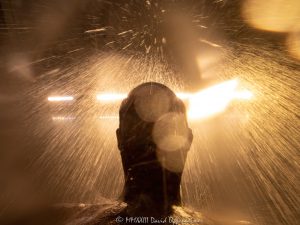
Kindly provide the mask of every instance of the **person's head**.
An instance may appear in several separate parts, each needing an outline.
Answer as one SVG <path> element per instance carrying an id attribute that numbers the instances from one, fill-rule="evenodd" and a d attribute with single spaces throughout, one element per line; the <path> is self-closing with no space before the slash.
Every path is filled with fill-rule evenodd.
<path id="1" fill-rule="evenodd" d="M 166 214 L 170 213 L 172 205 L 176 205 L 180 204 L 180 187 L 181 177 L 187 154 L 193 139 L 192 131 L 188 126 L 185 107 L 182 101 L 167 87 L 158 83 L 150 82 L 139 85 L 131 91 L 126 99 L 122 102 L 119 113 L 120 123 L 117 131 L 118 147 L 121 153 L 122 162 L 125 176 L 125 181 L 124 200 L 131 208 L 139 210 L 154 207 L 158 214 L 162 213 Z M 143 214 L 148 214 L 146 209 Z"/>

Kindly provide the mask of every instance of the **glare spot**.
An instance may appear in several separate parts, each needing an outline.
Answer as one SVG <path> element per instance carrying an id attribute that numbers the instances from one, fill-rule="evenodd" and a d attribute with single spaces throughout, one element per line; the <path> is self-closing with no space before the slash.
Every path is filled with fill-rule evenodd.
<path id="1" fill-rule="evenodd" d="M 245 91 L 239 91 L 235 92 L 234 97 L 237 99 L 248 100 L 252 99 L 253 95 L 253 93 L 248 90 L 243 90 Z"/>
<path id="2" fill-rule="evenodd" d="M 191 96 L 192 95 L 188 93 L 184 93 L 180 92 L 181 93 L 176 93 L 176 96 L 182 100 L 185 100 L 190 98 Z"/>
<path id="3" fill-rule="evenodd" d="M 13 72 L 17 74 L 21 78 L 32 81 L 34 80 L 34 76 L 31 65 L 33 64 L 33 63 L 29 61 L 29 60 L 26 56 L 18 55 L 11 58 L 8 63 L 8 68 L 10 72 Z"/>
<path id="4" fill-rule="evenodd" d="M 296 27 L 300 25 L 300 0 L 271 0 L 267 1 L 257 0 L 248 0 L 244 3 L 243 10 L 243 15 L 246 21 L 251 25 L 256 28 L 265 30 L 269 31 L 282 32 L 289 32 Z"/>
<path id="5" fill-rule="evenodd" d="M 52 119 L 54 121 L 68 121 L 76 119 L 74 118 L 76 117 L 66 116 L 53 116 Z"/>
<path id="6" fill-rule="evenodd" d="M 184 114 L 178 113 L 168 113 L 163 116 L 156 122 L 154 126 L 152 135 L 153 139 L 157 146 L 157 156 L 163 167 L 171 171 L 178 172 L 183 170 L 185 160 L 190 143 L 189 138 L 189 131 Z"/>
<path id="7" fill-rule="evenodd" d="M 48 96 L 48 101 L 52 102 L 67 101 L 73 101 L 74 99 L 74 97 L 70 96 L 50 96 L 49 98 Z"/>
<path id="8" fill-rule="evenodd" d="M 187 144 L 188 138 L 188 128 L 186 122 L 185 116 L 183 114 L 173 113 L 168 113 L 164 115 L 155 123 L 153 130 L 153 139 L 156 144 L 158 148 L 164 151 L 175 151 L 182 148 Z"/>
<path id="9" fill-rule="evenodd" d="M 158 88 L 154 86 L 152 87 L 142 88 L 136 93 L 136 97 L 134 103 L 135 109 L 140 118 L 145 121 L 149 122 L 153 122 L 169 111 L 171 98 L 169 93 L 165 90 L 159 87 L 160 88 Z M 156 90 L 153 89 L 155 88 Z"/>
<path id="10" fill-rule="evenodd" d="M 188 115 L 189 119 L 201 119 L 213 116 L 226 110 L 229 103 L 235 99 L 241 99 L 248 100 L 252 98 L 253 94 L 248 90 L 240 91 L 236 90 L 238 86 L 238 80 L 235 79 L 233 80 L 226 81 L 222 83 L 208 88 L 192 95 L 189 102 L 189 106 Z"/>
<path id="11" fill-rule="evenodd" d="M 191 120 L 207 118 L 223 112 L 233 100 L 249 100 L 253 98 L 253 93 L 248 90 L 237 90 L 239 83 L 237 79 L 226 81 L 208 88 L 195 93 L 181 92 L 177 92 L 176 96 L 182 100 L 185 100 L 188 105 L 188 118 Z M 161 116 L 168 112 L 170 104 L 170 97 L 163 91 L 155 91 L 155 94 L 150 94 L 149 90 L 143 90 L 149 92 L 149 93 L 140 93 L 135 103 L 136 110 L 141 119 L 152 122 L 157 120 Z M 97 95 L 97 100 L 107 103 L 110 102 L 116 102 L 121 101 L 127 97 L 127 94 L 123 93 L 103 93 Z M 116 119 L 119 117 L 112 115 L 101 116 L 100 119 Z"/>

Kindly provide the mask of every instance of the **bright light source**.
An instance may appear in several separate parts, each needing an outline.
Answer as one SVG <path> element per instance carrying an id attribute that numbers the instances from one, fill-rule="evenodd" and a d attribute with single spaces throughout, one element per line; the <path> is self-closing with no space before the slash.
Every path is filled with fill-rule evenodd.
<path id="1" fill-rule="evenodd" d="M 238 99 L 245 100 L 249 100 L 253 97 L 253 93 L 247 90 L 243 90 L 245 91 L 237 91 L 235 94 L 235 98 Z"/>
<path id="2" fill-rule="evenodd" d="M 232 100 L 237 99 L 249 99 L 252 97 L 252 93 L 249 91 L 237 91 L 236 89 L 238 85 L 238 80 L 234 79 L 235 80 L 229 80 L 213 86 L 194 94 L 190 99 L 189 106 L 188 115 L 189 119 L 201 119 L 213 116 L 224 111 Z"/>
<path id="3" fill-rule="evenodd" d="M 189 99 L 192 95 L 188 93 L 176 93 L 176 96 L 181 99 L 184 100 Z"/>
<path id="4" fill-rule="evenodd" d="M 104 102 L 113 101 L 120 101 L 126 98 L 127 96 L 127 94 L 119 93 L 120 94 L 114 93 L 104 93 L 102 94 L 98 94 L 97 96 L 97 100 L 100 101 L 106 101 Z"/>
<path id="5" fill-rule="evenodd" d="M 59 121 L 74 120 L 75 118 L 76 117 L 64 116 L 53 116 L 52 119 L 54 121 Z"/>
<path id="6" fill-rule="evenodd" d="M 110 119 L 112 120 L 119 119 L 119 116 L 113 115 L 105 115 L 103 116 L 99 116 L 99 119 L 105 119 L 103 120 Z"/>
<path id="7" fill-rule="evenodd" d="M 48 101 L 52 102 L 67 101 L 73 101 L 74 99 L 74 97 L 70 96 L 50 96 L 49 98 L 48 96 Z"/>
<path id="8" fill-rule="evenodd" d="M 239 81 L 236 79 L 232 79 L 213 86 L 195 93 L 189 93 L 179 92 L 175 94 L 180 99 L 189 101 L 188 118 L 193 120 L 198 119 L 202 119 L 213 116 L 226 110 L 227 106 L 235 99 L 240 100 L 250 100 L 253 96 L 252 92 L 245 90 L 237 90 Z M 103 93 L 97 95 L 97 100 L 105 102 L 113 102 L 120 101 L 127 97 L 127 94 L 123 93 Z M 100 119 L 117 119 L 117 116 L 101 116 Z"/>

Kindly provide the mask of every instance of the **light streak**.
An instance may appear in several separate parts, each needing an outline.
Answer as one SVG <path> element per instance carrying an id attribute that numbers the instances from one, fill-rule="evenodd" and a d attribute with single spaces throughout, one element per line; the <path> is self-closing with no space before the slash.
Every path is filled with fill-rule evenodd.
<path id="1" fill-rule="evenodd" d="M 100 120 L 105 119 L 103 120 L 110 119 L 112 120 L 119 119 L 119 116 L 113 115 L 102 115 L 104 116 L 99 116 L 99 119 L 102 119 Z"/>
<path id="2" fill-rule="evenodd" d="M 234 95 L 235 99 L 248 100 L 249 100 L 253 97 L 253 93 L 251 91 L 247 90 L 242 90 L 244 91 L 236 91 Z"/>
<path id="3" fill-rule="evenodd" d="M 239 83 L 237 79 L 233 79 L 215 85 L 195 93 L 191 93 L 177 92 L 176 95 L 179 98 L 188 102 L 188 106 L 187 115 L 190 120 L 196 120 L 203 119 L 214 116 L 221 113 L 225 111 L 231 102 L 235 100 L 250 100 L 253 96 L 252 92 L 248 90 L 237 90 Z M 101 102 L 110 103 L 121 101 L 127 97 L 127 93 L 115 93 L 112 92 L 108 93 L 101 93 L 96 96 L 97 100 Z M 53 96 L 48 98 L 49 101 L 71 101 L 75 99 L 71 96 Z M 118 119 L 118 116 L 112 115 L 105 115 L 98 118 L 103 119 Z M 69 118 L 62 118 L 58 117 L 53 120 L 64 120 Z"/>
<path id="4" fill-rule="evenodd" d="M 48 101 L 53 102 L 68 101 L 73 101 L 74 99 L 74 97 L 72 96 L 50 96 L 49 98 L 48 96 Z"/>
<path id="5" fill-rule="evenodd" d="M 237 79 L 232 80 L 226 81 L 195 93 L 189 100 L 188 118 L 193 120 L 196 119 L 202 119 L 214 116 L 215 115 L 224 112 L 230 103 L 235 99 L 248 100 L 252 98 L 252 94 L 249 90 L 237 91 L 238 83 Z"/>
<path id="6" fill-rule="evenodd" d="M 228 106 L 232 101 L 237 100 L 250 100 L 253 96 L 252 92 L 248 90 L 237 90 L 239 83 L 237 79 L 232 79 L 234 80 L 229 80 L 216 85 L 212 86 L 200 91 L 195 93 L 191 93 L 177 92 L 176 95 L 180 99 L 188 101 L 188 118 L 192 120 L 204 119 L 210 117 L 214 116 L 225 111 Z M 103 93 L 97 95 L 97 100 L 105 102 L 113 102 L 120 101 L 127 97 L 127 94 L 123 93 Z M 100 119 L 114 119 L 119 118 L 114 116 L 104 116 Z"/>
<path id="7" fill-rule="evenodd" d="M 77 117 L 65 116 L 52 116 L 52 120 L 55 121 L 68 121 L 73 120 Z"/>
<path id="8" fill-rule="evenodd" d="M 127 94 L 121 93 L 101 93 L 103 94 L 98 94 L 96 98 L 97 98 L 98 101 L 110 102 L 113 101 L 120 101 L 126 98 L 127 96 Z"/>

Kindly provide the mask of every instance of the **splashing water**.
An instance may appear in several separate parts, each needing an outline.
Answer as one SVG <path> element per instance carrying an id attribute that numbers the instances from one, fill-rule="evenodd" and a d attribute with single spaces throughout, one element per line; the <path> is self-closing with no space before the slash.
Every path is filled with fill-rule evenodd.
<path id="1" fill-rule="evenodd" d="M 286 214 L 295 215 L 298 198 L 295 171 L 298 166 L 296 158 L 299 145 L 299 134 L 297 130 L 297 102 L 292 101 L 298 94 L 293 80 L 294 72 L 280 66 L 272 54 L 262 57 L 246 52 L 239 61 L 228 49 L 228 60 L 218 67 L 220 77 L 231 79 L 233 74 L 244 74 L 238 78 L 243 87 L 255 93 L 255 98 L 245 102 L 241 101 L 233 102 L 227 111 L 211 119 L 189 121 L 194 133 L 193 146 L 189 153 L 182 184 L 183 199 L 185 204 L 209 212 L 215 217 L 223 215 L 230 215 L 237 220 L 247 219 L 258 224 L 285 222 L 291 225 L 296 219 L 292 216 L 287 218 Z M 64 85 L 63 90 L 73 87 L 82 88 L 82 79 L 91 80 L 83 85 L 90 91 L 92 98 L 80 103 L 69 110 L 54 107 L 54 112 L 63 114 L 74 113 L 65 118 L 72 118 L 76 115 L 77 124 L 69 121 L 36 127 L 35 135 L 44 140 L 42 147 L 46 149 L 34 162 L 34 168 L 42 168 L 37 172 L 43 176 L 49 191 L 49 187 L 65 201 L 82 201 L 97 202 L 97 195 L 115 199 L 121 192 L 123 183 L 121 163 L 115 140 L 115 131 L 118 126 L 117 114 L 118 104 L 95 101 L 95 96 L 107 90 L 116 90 L 125 93 L 141 82 L 152 81 L 159 81 L 180 92 L 184 89 L 184 85 L 167 74 L 163 66 L 156 61 L 146 62 L 141 59 L 129 59 L 117 55 L 101 56 L 101 64 L 99 64 L 99 55 L 92 63 L 82 67 L 82 75 Z M 230 96 L 217 94 L 211 104 L 218 103 L 219 97 L 233 99 L 231 90 L 235 90 L 236 79 L 222 83 L 229 86 L 226 92 Z M 200 103 L 205 106 L 206 102 L 201 101 L 207 92 L 201 91 L 196 94 L 197 98 L 193 100 L 196 112 Z M 240 215 L 231 214 L 244 208 L 248 213 Z M 285 82 L 278 76 L 274 78 L 273 73 L 285 75 Z M 123 78 L 131 74 L 125 85 Z M 233 212 L 224 211 L 224 207 L 231 208 Z M 247 92 L 238 97 L 250 97 Z M 45 120 L 45 114 L 41 114 L 39 120 Z M 253 63 L 261 67 L 253 70 Z M 52 89 L 55 83 L 51 83 L 48 88 Z M 145 76 L 140 81 L 140 74 Z M 111 174 L 118 179 L 111 179 Z M 209 113 L 215 112 L 213 107 Z M 267 72 L 271 67 L 273 72 Z M 42 89 L 43 93 L 50 93 Z M 247 47 L 248 51 L 254 50 Z M 224 104 L 220 111 L 227 105 Z M 45 107 L 44 103 L 40 107 Z"/>
<path id="2" fill-rule="evenodd" d="M 216 218 L 228 216 L 238 221 L 249 220 L 255 224 L 296 225 L 300 199 L 299 194 L 299 151 L 300 147 L 299 116 L 299 62 L 290 58 L 279 49 L 274 48 L 269 44 L 249 43 L 234 39 L 211 47 L 220 49 L 216 57 L 206 58 L 202 53 L 200 66 L 201 75 L 212 74 L 214 78 L 225 85 L 225 89 L 215 92 L 220 86 L 200 91 L 191 97 L 190 113 L 191 117 L 219 112 L 216 116 L 202 120 L 191 120 L 190 124 L 194 134 L 194 140 L 185 167 L 182 183 L 182 196 L 185 205 L 207 213 Z M 101 201 L 101 197 L 116 198 L 121 194 L 123 183 L 123 173 L 115 136 L 118 123 L 116 119 L 119 104 L 111 104 L 102 100 L 111 99 L 111 95 L 101 96 L 102 92 L 127 93 L 138 84 L 148 81 L 156 81 L 167 85 L 183 98 L 189 98 L 191 91 L 181 73 L 160 59 L 166 56 L 159 48 L 170 42 L 161 33 L 153 34 L 158 20 L 165 9 L 161 7 L 157 21 L 146 28 L 142 22 L 132 28 L 129 16 L 135 6 L 130 4 L 117 10 L 126 18 L 120 17 L 113 23 L 115 32 L 104 45 L 109 46 L 116 43 L 111 49 L 118 50 L 99 52 L 90 51 L 81 45 L 73 47 L 72 41 L 64 39 L 56 44 L 65 51 L 61 54 L 55 53 L 49 48 L 50 56 L 31 61 L 27 53 L 18 57 L 23 60 L 12 60 L 13 72 L 31 82 L 35 68 L 40 66 L 39 76 L 26 87 L 26 98 L 21 102 L 28 140 L 22 150 L 29 159 L 27 164 L 43 189 L 52 194 L 56 202 L 87 202 L 91 203 Z M 90 23 L 91 27 L 82 32 L 85 35 L 99 35 L 110 30 L 110 26 L 104 27 Z M 251 98 L 250 92 L 236 92 L 236 78 L 241 87 L 254 93 L 254 97 L 249 101 L 233 101 L 229 104 L 232 98 Z M 202 20 L 206 16 L 199 14 L 192 14 L 196 24 L 200 30 L 205 29 Z M 47 102 L 49 96 L 63 96 L 74 101 L 60 102 Z M 221 108 L 207 108 L 207 111 L 199 113 L 200 105 L 220 105 L 221 98 Z M 148 22 L 158 13 L 153 5 L 148 9 L 153 13 L 147 14 Z M 130 52 L 142 44 L 145 55 Z M 16 69 L 19 61 L 26 62 L 25 70 Z M 139 18 L 132 18 L 136 21 L 141 21 L 144 15 L 136 14 Z M 213 94 L 214 98 L 206 99 L 208 94 Z M 237 28 L 228 28 L 232 33 Z M 209 58 L 218 59 L 210 62 Z M 161 56 L 157 59 L 157 51 Z M 214 41 L 206 40 L 201 43 Z"/>

